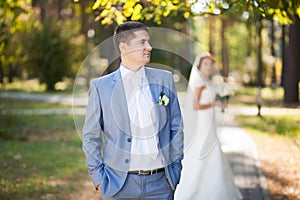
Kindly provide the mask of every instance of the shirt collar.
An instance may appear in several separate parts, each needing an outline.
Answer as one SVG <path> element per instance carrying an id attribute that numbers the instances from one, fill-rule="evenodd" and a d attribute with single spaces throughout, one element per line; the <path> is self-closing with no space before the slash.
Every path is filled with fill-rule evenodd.
<path id="1" fill-rule="evenodd" d="M 137 71 L 133 71 L 127 68 L 121 63 L 120 68 L 121 75 L 123 79 L 126 78 L 124 79 L 140 78 L 144 78 L 145 76 L 145 67 L 143 66 Z"/>

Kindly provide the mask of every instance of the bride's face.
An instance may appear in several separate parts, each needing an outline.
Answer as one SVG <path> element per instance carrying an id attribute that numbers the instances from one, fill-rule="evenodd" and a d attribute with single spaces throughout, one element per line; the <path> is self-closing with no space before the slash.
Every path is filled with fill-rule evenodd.
<path id="1" fill-rule="evenodd" d="M 211 75 L 213 71 L 213 61 L 209 58 L 204 58 L 201 63 L 201 67 L 200 65 L 199 69 L 202 75 L 206 76 L 207 77 Z"/>

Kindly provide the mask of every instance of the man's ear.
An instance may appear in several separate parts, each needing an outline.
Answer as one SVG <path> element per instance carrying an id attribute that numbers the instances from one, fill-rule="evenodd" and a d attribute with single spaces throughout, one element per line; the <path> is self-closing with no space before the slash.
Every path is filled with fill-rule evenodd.
<path id="1" fill-rule="evenodd" d="M 121 53 L 126 51 L 126 47 L 127 47 L 126 43 L 122 42 L 119 44 L 119 48 Z"/>

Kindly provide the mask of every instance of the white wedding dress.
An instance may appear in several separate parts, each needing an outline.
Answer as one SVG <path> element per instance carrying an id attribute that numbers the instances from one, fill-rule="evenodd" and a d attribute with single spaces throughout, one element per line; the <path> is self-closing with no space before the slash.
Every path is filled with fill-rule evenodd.
<path id="1" fill-rule="evenodd" d="M 189 82 L 189 86 L 185 103 L 182 110 L 184 122 L 185 148 L 183 163 L 183 168 L 180 182 L 175 192 L 175 200 L 233 200 L 242 199 L 242 195 L 236 186 L 235 187 L 233 176 L 229 165 L 225 159 L 218 141 L 216 121 L 215 110 L 213 107 L 202 110 L 193 110 L 193 99 L 195 88 L 198 87 L 205 86 L 205 89 L 201 92 L 200 104 L 207 104 L 212 102 L 216 97 L 214 86 L 209 81 L 205 81 L 199 74 L 197 69 L 193 66 Z"/>

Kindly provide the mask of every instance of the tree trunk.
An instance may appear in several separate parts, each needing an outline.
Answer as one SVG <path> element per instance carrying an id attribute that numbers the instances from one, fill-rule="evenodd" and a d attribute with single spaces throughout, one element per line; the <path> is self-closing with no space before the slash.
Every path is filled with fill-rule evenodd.
<path id="1" fill-rule="evenodd" d="M 57 0 L 56 4 L 57 16 L 58 20 L 61 20 L 62 19 L 62 15 L 61 12 L 63 8 L 63 3 L 65 2 L 61 0 Z"/>
<path id="2" fill-rule="evenodd" d="M 81 32 L 85 37 L 87 40 L 88 24 L 88 16 L 85 10 L 86 10 L 87 2 L 85 1 L 79 1 L 81 8 Z"/>
<path id="3" fill-rule="evenodd" d="M 263 71 L 262 52 L 262 29 L 263 27 L 261 19 L 258 23 L 258 48 L 257 61 L 258 65 L 257 78 L 257 85 L 258 87 L 262 87 L 263 86 L 263 82 L 262 75 Z"/>
<path id="4" fill-rule="evenodd" d="M 252 29 L 252 25 L 248 20 L 247 25 L 248 34 L 247 47 L 248 45 L 247 52 L 247 57 L 250 57 L 252 53 L 252 47 L 253 45 L 252 40 L 253 36 Z"/>
<path id="5" fill-rule="evenodd" d="M 9 83 L 11 83 L 13 82 L 14 73 L 14 69 L 12 65 L 13 64 L 9 64 L 8 80 Z"/>
<path id="6" fill-rule="evenodd" d="M 261 103 L 262 105 L 261 98 L 261 89 L 263 85 L 262 75 L 263 71 L 262 54 L 262 28 L 263 30 L 262 20 L 259 20 L 258 23 L 257 32 L 258 30 L 258 46 L 257 61 L 258 65 L 257 76 L 257 85 L 258 89 L 257 94 L 257 98 L 258 116 L 261 116 Z"/>
<path id="7" fill-rule="evenodd" d="M 282 56 L 281 54 L 282 63 L 281 80 L 281 85 L 283 88 L 284 78 L 284 70 L 286 65 L 287 49 L 287 33 L 285 32 L 288 32 L 287 27 L 286 25 L 282 25 L 282 31 L 281 42 L 282 44 L 281 48 Z"/>
<path id="8" fill-rule="evenodd" d="M 0 83 L 4 83 L 4 74 L 3 67 L 1 61 L 0 62 Z"/>
<path id="9" fill-rule="evenodd" d="M 275 62 L 276 64 L 275 59 L 276 58 L 275 51 L 275 42 L 276 44 L 275 37 L 275 32 L 274 21 L 272 18 L 271 23 L 271 31 L 270 35 L 271 39 L 271 54 L 274 59 L 274 63 L 272 63 L 272 70 L 271 81 L 271 85 L 277 84 L 276 83 L 276 75 Z"/>
<path id="10" fill-rule="evenodd" d="M 227 26 L 226 20 L 223 18 L 222 18 L 221 35 L 221 45 L 222 67 L 222 74 L 224 77 L 228 77 L 229 73 L 229 59 L 227 45 L 225 34 L 225 33 Z"/>
<path id="11" fill-rule="evenodd" d="M 209 16 L 208 18 L 209 28 L 209 52 L 214 55 L 215 55 L 215 48 L 214 50 L 215 44 L 215 36 L 214 38 L 215 28 L 214 26 L 215 22 L 215 18 L 213 16 Z"/>
<path id="12" fill-rule="evenodd" d="M 45 0 L 41 0 L 39 1 L 40 13 L 40 20 L 44 25 L 44 23 L 48 16 L 47 5 L 47 1 Z"/>
<path id="13" fill-rule="evenodd" d="M 286 63 L 287 63 L 284 69 L 284 75 L 283 73 L 284 79 L 283 85 L 284 87 L 284 104 L 288 106 L 292 106 L 300 104 L 299 103 L 299 89 L 298 87 L 300 74 L 300 47 L 299 49 L 300 43 L 300 21 L 298 17 L 290 27 L 289 32 L 289 43 L 287 51 L 287 58 Z"/>

